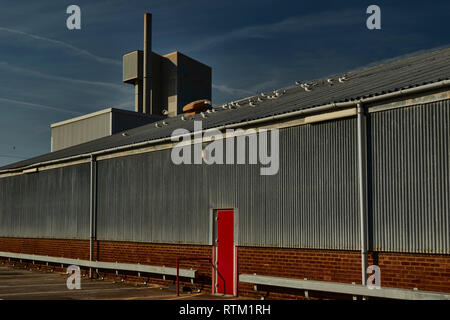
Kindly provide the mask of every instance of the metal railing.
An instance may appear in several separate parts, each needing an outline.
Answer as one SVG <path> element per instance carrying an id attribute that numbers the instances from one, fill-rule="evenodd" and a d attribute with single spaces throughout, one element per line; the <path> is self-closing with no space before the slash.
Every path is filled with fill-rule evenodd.
<path id="1" fill-rule="evenodd" d="M 176 292 L 178 297 L 179 295 L 179 274 L 178 269 L 179 271 L 179 265 L 180 261 L 195 261 L 204 260 L 208 261 L 215 270 L 219 276 L 220 276 L 223 281 L 224 285 L 224 289 L 225 287 L 225 280 L 216 267 L 212 262 L 211 258 L 201 257 L 203 258 L 197 257 L 182 257 L 176 259 L 176 267 L 177 271 L 176 282 Z"/>
<path id="2" fill-rule="evenodd" d="M 450 300 L 450 293 L 435 292 L 386 287 L 376 288 L 370 289 L 366 286 L 361 285 L 332 282 L 279 277 L 265 276 L 253 274 L 242 274 L 238 276 L 240 282 L 271 286 L 305 290 L 320 291 L 325 292 L 346 294 L 355 296 L 372 297 L 390 299 L 417 300 Z M 304 295 L 308 295 L 306 291 Z"/>
<path id="3" fill-rule="evenodd" d="M 181 269 L 170 267 L 135 264 L 112 262 L 89 261 L 89 260 L 76 259 L 38 255 L 7 252 L 0 252 L 0 257 L 1 257 L 34 261 L 38 261 L 70 265 L 74 265 L 99 269 L 106 269 L 128 271 L 132 271 L 146 273 L 167 275 L 176 276 L 180 275 L 183 277 L 192 278 L 192 279 L 196 277 L 196 270 L 190 269 Z"/>

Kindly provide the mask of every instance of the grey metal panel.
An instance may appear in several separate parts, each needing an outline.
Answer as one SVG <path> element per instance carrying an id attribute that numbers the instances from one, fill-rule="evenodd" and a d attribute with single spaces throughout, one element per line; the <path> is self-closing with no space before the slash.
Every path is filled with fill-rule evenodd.
<path id="1" fill-rule="evenodd" d="M 143 76 L 142 72 L 143 66 L 143 51 L 137 50 L 124 55 L 123 58 L 123 82 L 133 82 L 138 80 L 142 80 Z"/>
<path id="2" fill-rule="evenodd" d="M 439 102 L 371 114 L 371 141 L 373 189 L 373 201 L 374 249 L 386 251 L 440 253 L 450 254 L 450 235 L 449 231 L 450 221 L 450 149 L 449 145 L 450 129 L 450 101 Z"/>
<path id="3" fill-rule="evenodd" d="M 98 237 L 102 240 L 119 240 L 176 243 L 208 244 L 210 240 L 210 210 L 216 208 L 239 208 L 239 245 L 350 249 L 358 249 L 358 226 L 356 177 L 355 122 L 354 118 L 315 125 L 288 128 L 280 130 L 280 170 L 276 176 L 260 176 L 260 165 L 174 165 L 170 159 L 171 149 L 98 161 L 98 204 Z"/>
<path id="4" fill-rule="evenodd" d="M 319 248 L 358 249 L 358 228 L 356 171 L 355 126 L 355 119 L 347 119 L 314 125 L 288 128 L 280 131 L 280 165 L 279 174 L 272 176 L 259 176 L 259 169 L 244 167 L 247 171 L 239 181 L 241 196 L 237 206 L 240 211 L 240 244 L 244 245 Z"/>
<path id="5" fill-rule="evenodd" d="M 111 116 L 109 112 L 78 121 L 73 122 L 52 128 L 52 150 L 55 151 L 66 148 L 110 135 L 111 131 Z"/>
<path id="6" fill-rule="evenodd" d="M 89 233 L 89 163 L 72 166 L 23 175 L 0 178 L 0 237 L 66 238 L 75 239 L 88 239 Z"/>
<path id="7" fill-rule="evenodd" d="M 240 107 L 230 110 L 217 107 L 217 112 L 208 114 L 208 118 L 202 118 L 199 114 L 191 118 L 203 121 L 203 128 L 212 128 L 217 126 L 242 122 L 309 108 L 329 103 L 353 100 L 417 86 L 450 78 L 450 66 L 449 62 L 450 48 L 445 48 L 387 62 L 353 71 L 347 73 L 349 80 L 342 83 L 336 80 L 339 75 L 332 77 L 335 81 L 331 87 L 325 78 L 314 82 L 319 85 L 309 92 L 298 86 L 293 86 L 285 89 L 286 93 L 275 99 L 267 99 L 253 107 L 249 106 L 248 101 L 242 102 Z M 166 119 L 167 126 L 156 128 L 154 124 L 150 124 L 130 130 L 128 137 L 117 134 L 66 149 L 25 160 L 2 167 L 0 169 L 10 169 L 45 161 L 53 160 L 96 151 L 170 136 L 175 128 L 185 128 L 192 131 L 193 127 L 193 121 L 182 121 L 179 116 Z"/>

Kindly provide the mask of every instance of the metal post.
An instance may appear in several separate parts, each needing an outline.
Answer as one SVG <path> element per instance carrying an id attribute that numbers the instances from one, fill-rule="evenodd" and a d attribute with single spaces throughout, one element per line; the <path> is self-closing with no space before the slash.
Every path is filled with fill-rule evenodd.
<path id="1" fill-rule="evenodd" d="M 366 128 L 366 117 L 362 103 L 357 103 L 357 122 L 358 166 L 359 205 L 360 219 L 360 235 L 362 275 L 362 285 L 366 285 L 367 277 L 366 271 L 367 269 L 367 216 L 368 210 L 367 203 L 367 154 L 366 150 L 367 146 L 366 139 L 367 139 Z"/>
<path id="2" fill-rule="evenodd" d="M 143 67 L 144 67 L 143 74 L 143 113 L 152 113 L 152 86 L 151 71 L 152 49 L 151 43 L 152 41 L 152 15 L 149 13 L 145 13 L 144 18 L 144 48 Z"/>

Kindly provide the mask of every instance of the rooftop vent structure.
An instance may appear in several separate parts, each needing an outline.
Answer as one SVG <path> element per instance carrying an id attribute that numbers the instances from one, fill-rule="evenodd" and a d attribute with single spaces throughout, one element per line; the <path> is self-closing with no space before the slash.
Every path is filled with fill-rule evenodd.
<path id="1" fill-rule="evenodd" d="M 202 99 L 211 100 L 211 69 L 210 67 L 187 56 L 177 51 L 162 56 L 151 51 L 151 39 L 152 21 L 151 14 L 146 13 L 144 17 L 144 51 L 139 50 L 128 53 L 123 56 L 123 82 L 135 85 L 135 111 L 141 113 L 156 115 L 174 116 L 183 113 L 182 107 L 191 102 Z"/>

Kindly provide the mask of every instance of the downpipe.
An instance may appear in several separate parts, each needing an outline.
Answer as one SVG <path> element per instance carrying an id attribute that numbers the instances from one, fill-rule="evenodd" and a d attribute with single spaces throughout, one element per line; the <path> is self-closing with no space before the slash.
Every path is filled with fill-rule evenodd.
<path id="1" fill-rule="evenodd" d="M 358 164 L 358 178 L 359 200 L 360 228 L 361 265 L 362 284 L 364 287 L 367 283 L 367 253 L 368 241 L 367 232 L 368 228 L 367 223 L 368 210 L 367 189 L 367 127 L 366 114 L 362 103 L 357 103 L 357 142 Z"/>
<path id="2" fill-rule="evenodd" d="M 89 261 L 93 261 L 93 253 L 94 249 L 93 244 L 95 239 L 96 221 L 96 161 L 95 156 L 91 154 L 90 165 L 90 220 L 89 218 L 90 224 L 89 249 Z M 89 268 L 89 278 L 92 278 L 92 268 Z"/>

